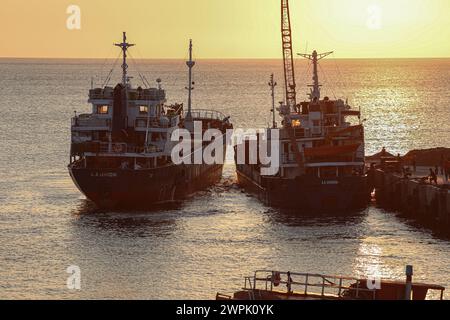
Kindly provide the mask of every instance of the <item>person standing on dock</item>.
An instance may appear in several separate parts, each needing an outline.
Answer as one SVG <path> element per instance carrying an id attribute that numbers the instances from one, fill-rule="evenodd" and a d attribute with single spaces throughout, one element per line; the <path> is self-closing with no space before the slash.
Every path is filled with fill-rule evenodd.
<path id="1" fill-rule="evenodd" d="M 437 176 L 435 172 L 432 168 L 429 169 L 430 173 L 429 180 L 432 185 L 433 181 L 436 185 L 437 183 Z"/>
<path id="2" fill-rule="evenodd" d="M 445 180 L 447 183 L 450 177 L 450 158 L 447 158 L 447 162 L 446 160 L 444 167 L 445 176 Z"/>

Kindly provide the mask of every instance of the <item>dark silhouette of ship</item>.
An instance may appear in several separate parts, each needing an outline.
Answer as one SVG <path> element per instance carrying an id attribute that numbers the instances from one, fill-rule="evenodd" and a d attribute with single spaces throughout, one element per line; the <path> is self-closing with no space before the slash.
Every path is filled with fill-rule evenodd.
<path id="1" fill-rule="evenodd" d="M 122 49 L 123 56 L 122 73 L 122 82 L 113 87 L 106 86 L 89 90 L 89 101 L 92 105 L 92 113 L 77 115 L 72 119 L 72 135 L 69 170 L 71 176 L 78 189 L 90 200 L 100 207 L 147 207 L 183 199 L 197 191 L 208 187 L 220 180 L 222 173 L 223 163 L 207 164 L 203 162 L 195 164 L 177 164 L 172 161 L 171 155 L 175 142 L 171 142 L 171 135 L 176 129 L 185 128 L 194 136 L 194 123 L 201 124 L 202 128 L 214 128 L 223 133 L 223 146 L 226 151 L 226 130 L 232 128 L 229 118 L 217 111 L 209 110 L 191 110 L 192 72 L 195 63 L 192 59 L 192 40 L 189 48 L 190 58 L 187 64 L 189 71 L 189 96 L 187 113 L 182 104 L 166 105 L 166 93 L 159 78 L 156 87 L 151 87 L 145 77 L 140 75 L 145 87 L 132 88 L 127 72 L 127 50 L 134 44 L 128 44 L 124 32 L 123 42 L 115 45 Z M 199 147 L 201 152 L 209 143 L 202 142 Z"/>
<path id="2" fill-rule="evenodd" d="M 247 156 L 245 163 L 236 163 L 238 180 L 240 185 L 257 194 L 260 199 L 270 206 L 309 211 L 347 211 L 365 207 L 370 199 L 371 189 L 365 166 L 364 128 L 361 119 L 360 111 L 354 110 L 343 100 L 332 100 L 327 97 L 321 98 L 318 70 L 318 61 L 332 53 L 319 54 L 315 51 L 311 54 L 300 54 L 312 62 L 313 74 L 313 82 L 308 100 L 297 104 L 291 32 L 288 1 L 282 0 L 282 30 L 285 88 L 285 99 L 278 108 L 282 123 L 277 139 L 271 138 L 271 130 L 276 128 L 274 92 L 276 84 L 273 80 L 273 74 L 269 83 L 272 93 L 273 127 L 267 129 L 268 146 L 276 142 L 280 145 L 278 156 L 281 167 L 276 175 L 261 175 L 261 168 L 265 166 L 259 160 L 251 164 Z M 250 145 L 246 140 L 241 148 L 248 154 Z M 356 117 L 360 120 L 350 122 L 347 117 Z"/>

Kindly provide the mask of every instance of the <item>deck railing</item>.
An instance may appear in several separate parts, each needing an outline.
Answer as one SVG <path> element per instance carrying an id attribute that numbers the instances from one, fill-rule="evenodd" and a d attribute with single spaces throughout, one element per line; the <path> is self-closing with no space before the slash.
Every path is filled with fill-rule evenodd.
<path id="1" fill-rule="evenodd" d="M 219 120 L 223 120 L 227 117 L 224 114 L 218 111 L 213 110 L 201 109 L 195 109 L 191 111 L 191 114 L 194 119 L 208 119 Z M 184 110 L 183 113 L 183 117 L 186 117 L 188 111 Z"/>
<path id="2" fill-rule="evenodd" d="M 72 126 L 75 127 L 93 127 L 110 128 L 111 124 L 111 120 L 109 119 L 99 118 L 92 115 L 84 115 L 84 114 L 72 118 Z"/>
<path id="3" fill-rule="evenodd" d="M 170 117 L 168 118 L 169 122 L 166 124 L 161 124 L 156 117 L 152 117 L 149 119 L 146 117 L 137 117 L 135 121 L 135 128 L 147 128 L 147 121 L 148 123 L 148 127 L 151 128 L 166 128 L 173 127 L 177 125 L 178 117 Z"/>
<path id="4" fill-rule="evenodd" d="M 128 90 L 128 100 L 142 100 L 157 101 L 161 101 L 165 100 L 166 96 L 165 90 L 160 89 L 153 88 L 149 89 L 145 89 L 140 91 L 136 90 Z M 114 98 L 114 90 L 103 90 L 98 88 L 90 90 L 89 94 L 89 98 L 93 100 L 100 99 L 105 99 L 110 100 Z"/>
<path id="5" fill-rule="evenodd" d="M 263 290 L 272 292 L 282 292 L 283 285 L 288 293 L 302 294 L 306 296 L 311 295 L 319 296 L 324 298 L 329 297 L 342 298 L 346 297 L 351 298 L 362 298 L 363 294 L 365 299 L 376 299 L 376 289 L 369 289 L 361 279 L 346 277 L 304 273 L 284 272 L 260 270 L 255 272 L 254 276 L 245 278 L 244 290 L 248 290 L 254 298 L 255 291 Z M 281 288 L 278 291 L 274 289 Z"/>

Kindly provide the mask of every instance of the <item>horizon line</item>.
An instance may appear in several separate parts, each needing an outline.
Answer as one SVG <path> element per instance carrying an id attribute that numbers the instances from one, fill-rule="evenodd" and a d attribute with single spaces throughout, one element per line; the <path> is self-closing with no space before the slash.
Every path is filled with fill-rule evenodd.
<path id="1" fill-rule="evenodd" d="M 35 59 L 50 60 L 115 60 L 115 58 L 107 57 L 65 57 L 22 57 L 0 56 L 0 59 L 10 59 L 31 60 Z M 417 56 L 411 57 L 336 57 L 332 59 L 339 60 L 385 60 L 392 59 L 390 60 L 399 59 L 397 60 L 406 59 L 450 59 L 450 56 L 445 57 L 441 56 L 433 56 L 429 57 Z M 214 57 L 200 58 L 195 59 L 198 60 L 281 60 L 284 58 L 264 57 Z M 180 58 L 170 57 L 168 58 L 157 57 L 153 58 L 136 58 L 133 60 L 185 60 L 185 58 Z M 294 59 L 303 60 L 300 58 L 294 57 Z"/>

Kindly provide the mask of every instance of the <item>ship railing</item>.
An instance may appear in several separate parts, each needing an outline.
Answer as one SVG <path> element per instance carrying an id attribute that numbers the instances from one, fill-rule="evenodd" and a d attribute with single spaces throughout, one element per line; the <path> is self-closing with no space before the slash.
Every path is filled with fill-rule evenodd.
<path id="1" fill-rule="evenodd" d="M 218 111 L 205 109 L 195 109 L 191 111 L 191 114 L 194 119 L 203 119 L 222 120 L 226 119 L 226 116 L 222 113 Z M 183 111 L 183 117 L 186 117 L 188 111 L 184 110 Z"/>
<path id="2" fill-rule="evenodd" d="M 100 143 L 99 146 L 99 152 L 102 153 L 127 153 L 129 148 L 126 143 Z"/>
<path id="3" fill-rule="evenodd" d="M 166 128 L 169 126 L 164 126 L 160 124 L 160 123 L 156 117 L 152 117 L 149 119 L 146 117 L 140 117 L 135 119 L 135 128 L 148 128 L 146 127 L 153 128 Z"/>
<path id="4" fill-rule="evenodd" d="M 166 94 L 164 90 L 160 89 L 154 89 L 146 89 L 141 91 L 135 90 L 129 90 L 129 100 L 136 100 L 157 101 L 164 101 L 166 98 Z M 113 90 L 91 89 L 89 93 L 89 98 L 93 100 L 100 100 L 105 99 L 109 100 L 114 98 Z"/>
<path id="5" fill-rule="evenodd" d="M 333 134 L 342 130 L 343 129 L 347 128 L 349 126 L 325 126 L 327 125 L 320 127 L 313 127 L 312 130 L 312 135 L 315 136 L 320 136 L 324 135 L 324 136 L 328 135 Z"/>
<path id="6" fill-rule="evenodd" d="M 112 99 L 113 97 L 112 91 L 111 93 L 91 93 L 89 94 L 89 98 L 94 100 L 105 99 Z"/>
<path id="7" fill-rule="evenodd" d="M 105 119 L 99 118 L 89 114 L 83 114 L 72 118 L 72 127 L 106 127 L 110 128 L 111 126 L 111 120 L 109 119 Z"/>
<path id="8" fill-rule="evenodd" d="M 254 276 L 245 278 L 244 290 L 251 291 L 253 295 L 257 292 L 261 292 L 261 290 L 273 292 L 281 292 L 281 288 L 285 287 L 288 294 L 300 294 L 306 296 L 310 295 L 317 296 L 324 298 L 353 298 L 376 299 L 376 288 L 372 289 L 368 288 L 367 281 L 355 278 L 338 276 L 333 276 L 317 274 L 288 272 L 271 271 L 267 270 L 259 270 L 254 273 Z M 280 287 L 279 291 L 275 290 Z"/>
<path id="9" fill-rule="evenodd" d="M 302 152 L 302 157 L 310 163 L 347 163 L 364 162 L 364 157 L 360 155 L 345 155 L 325 156 L 319 157 L 317 156 L 304 158 L 304 154 Z M 295 155 L 292 153 L 283 153 L 281 159 L 282 157 L 282 164 L 288 165 L 297 163 Z"/>
<path id="10" fill-rule="evenodd" d="M 339 132 L 349 127 L 350 125 L 351 124 L 344 123 L 344 125 L 340 126 L 324 126 L 324 134 L 327 135 L 336 134 L 334 133 Z M 352 134 L 352 132 L 345 132 L 347 133 L 342 133 L 342 135 L 346 135 L 347 136 Z"/>
<path id="11" fill-rule="evenodd" d="M 291 129 L 288 130 L 292 130 L 296 139 L 300 139 L 309 138 L 311 137 L 311 129 L 307 128 L 299 127 L 295 127 Z M 287 130 L 283 130 L 282 129 L 280 138 L 283 139 L 290 139 L 290 136 L 288 131 Z"/>
<path id="12" fill-rule="evenodd" d="M 163 152 L 163 149 L 153 145 L 147 146 L 147 149 L 143 146 L 138 146 L 128 145 L 125 143 L 100 143 L 99 145 L 98 152 L 101 153 L 112 153 L 116 154 L 133 153 L 142 154 L 147 153 L 158 153 Z"/>
<path id="13" fill-rule="evenodd" d="M 165 91 L 160 93 L 152 94 L 145 94 L 137 96 L 136 100 L 143 100 L 158 101 L 162 101 L 166 99 Z"/>
<path id="14" fill-rule="evenodd" d="M 295 128 L 293 129 L 295 138 L 306 138 L 310 137 L 311 134 L 309 129 L 299 128 Z"/>
<path id="15" fill-rule="evenodd" d="M 296 127 L 292 128 L 295 138 L 298 139 L 314 137 L 325 136 L 330 135 L 343 130 L 344 129 L 349 127 L 345 125 L 343 126 L 332 126 L 314 127 L 310 129 L 311 128 Z M 288 137 L 288 133 L 286 131 L 281 138 L 285 139 Z M 350 133 L 346 133 L 347 136 Z"/>
<path id="16" fill-rule="evenodd" d="M 161 124 L 156 117 L 152 117 L 149 119 L 146 117 L 137 117 L 135 121 L 135 128 L 167 128 L 177 126 L 178 122 L 178 117 L 170 117 L 168 118 L 169 122 L 166 124 Z"/>

